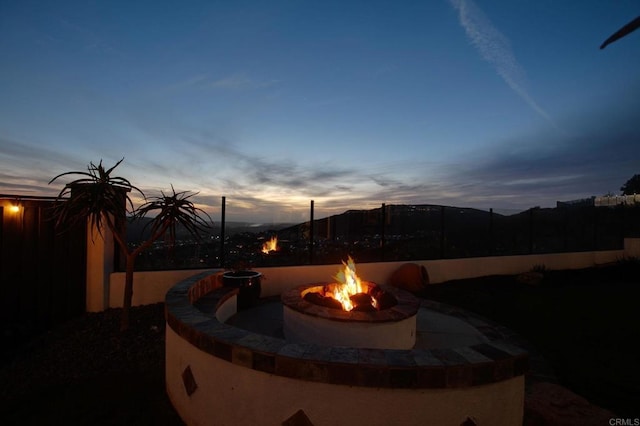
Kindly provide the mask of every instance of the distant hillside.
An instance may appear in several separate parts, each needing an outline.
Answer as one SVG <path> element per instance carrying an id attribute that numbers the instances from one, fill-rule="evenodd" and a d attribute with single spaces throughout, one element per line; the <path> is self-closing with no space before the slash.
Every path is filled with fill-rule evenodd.
<path id="1" fill-rule="evenodd" d="M 419 235 L 430 234 L 440 230 L 443 225 L 449 230 L 465 231 L 471 228 L 487 226 L 490 220 L 491 213 L 485 210 L 447 206 L 425 204 L 421 205 L 387 205 L 384 214 L 386 224 L 385 231 L 387 235 Z M 379 234 L 383 214 L 381 207 L 367 210 L 348 210 L 343 213 L 320 219 L 314 221 L 314 233 L 320 237 L 327 237 L 332 235 L 352 236 L 356 235 Z M 297 235 L 308 232 L 309 222 L 297 223 L 257 224 L 246 222 L 226 222 L 226 235 L 231 236 L 242 233 L 251 233 L 255 234 L 277 232 L 282 237 Z M 129 224 L 127 230 L 127 241 L 132 242 L 140 241 L 148 237 L 148 228 L 143 236 L 144 227 L 153 219 L 143 219 Z M 524 213 L 518 215 L 506 216 L 493 212 L 493 221 L 501 221 L 511 218 L 515 219 Z M 220 222 L 214 222 L 209 234 L 216 236 L 220 234 Z M 178 229 L 177 239 L 191 239 L 189 233 L 183 229 Z"/>
<path id="2" fill-rule="evenodd" d="M 447 228 L 458 229 L 485 225 L 489 223 L 491 212 L 477 209 L 425 204 L 423 205 L 387 205 L 384 214 L 381 207 L 367 210 L 349 210 L 343 213 L 314 221 L 315 228 L 314 233 L 319 236 L 352 236 L 372 234 L 377 234 L 381 232 L 381 220 L 385 219 L 385 234 L 390 235 L 419 235 L 440 230 L 444 224 Z M 309 225 L 306 223 L 294 225 L 279 232 L 283 234 L 299 234 L 306 231 Z M 492 217 L 496 219 L 506 217 L 494 212 Z"/>
<path id="3" fill-rule="evenodd" d="M 226 222 L 225 232 L 228 237 L 240 233 L 248 232 L 255 233 L 259 233 L 273 231 L 275 232 L 293 225 L 289 223 L 277 224 L 256 224 L 245 222 Z M 130 221 L 127 226 L 127 242 L 135 242 L 142 241 L 149 237 L 150 231 L 148 224 L 153 220 L 149 218 L 144 218 L 136 221 Z M 191 239 L 189 232 L 182 227 L 177 227 L 176 239 Z M 208 231 L 210 235 L 216 236 L 220 234 L 220 223 L 215 221 Z"/>

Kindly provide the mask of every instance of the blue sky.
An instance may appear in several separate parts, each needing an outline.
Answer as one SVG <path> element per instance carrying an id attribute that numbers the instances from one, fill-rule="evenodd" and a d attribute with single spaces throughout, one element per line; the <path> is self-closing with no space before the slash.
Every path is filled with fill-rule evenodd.
<path id="1" fill-rule="evenodd" d="M 316 217 L 387 204 L 429 203 L 503 210 L 555 206 L 555 202 L 615 192 L 640 169 L 640 30 L 599 51 L 599 46 L 611 33 L 640 14 L 637 1 L 401 1 L 64 1 L 0 0 L 0 194 L 56 195 L 65 182 L 47 183 L 54 175 L 71 170 L 85 170 L 90 161 L 112 165 L 124 156 L 125 160 L 115 171 L 152 196 L 171 189 L 200 192 L 194 199 L 217 219 L 222 195 L 227 198 L 227 219 L 263 222 L 300 221 L 308 217 L 309 201 L 315 200 Z"/>

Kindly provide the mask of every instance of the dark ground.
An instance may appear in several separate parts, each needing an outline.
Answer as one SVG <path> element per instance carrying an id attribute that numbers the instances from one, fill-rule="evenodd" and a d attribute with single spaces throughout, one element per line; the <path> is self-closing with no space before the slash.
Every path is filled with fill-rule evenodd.
<path id="1" fill-rule="evenodd" d="M 160 303 L 131 309 L 131 328 L 125 333 L 119 333 L 120 309 L 112 309 L 102 313 L 92 313 L 68 322 L 33 340 L 14 355 L 14 361 L 0 367 L 0 425 L 179 425 L 183 424 L 166 396 L 164 380 L 164 304 Z"/>
<path id="2" fill-rule="evenodd" d="M 577 270 L 545 271 L 543 281 L 537 285 L 521 284 L 514 276 L 496 276 L 454 281 L 430 286 L 423 296 L 470 310 L 506 326 L 529 342 L 552 367 L 559 383 L 598 406 L 603 407 L 624 418 L 640 418 L 640 360 L 637 344 L 640 340 L 640 300 L 637 295 L 640 284 L 640 261 L 630 260 L 607 266 Z"/>
<path id="3" fill-rule="evenodd" d="M 471 310 L 509 327 L 534 345 L 554 368 L 559 381 L 563 386 L 622 417 L 640 418 L 640 361 L 636 347 L 640 337 L 639 306 L 636 287 L 640 284 L 640 269 L 637 263 L 575 271 L 547 271 L 541 284 L 534 286 L 518 283 L 513 276 L 486 277 L 431 285 L 424 296 Z M 112 309 L 102 313 L 88 314 L 68 322 L 32 340 L 11 353 L 13 360 L 0 366 L 0 425 L 114 425 L 182 425 L 166 394 L 164 382 L 164 305 L 160 303 L 131 309 L 131 328 L 124 334 L 118 332 L 121 309 Z"/>

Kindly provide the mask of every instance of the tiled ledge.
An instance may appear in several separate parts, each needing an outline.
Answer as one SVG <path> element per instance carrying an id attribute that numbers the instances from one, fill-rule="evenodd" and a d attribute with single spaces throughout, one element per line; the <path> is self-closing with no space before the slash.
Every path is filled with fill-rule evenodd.
<path id="1" fill-rule="evenodd" d="M 420 309 L 429 309 L 459 318 L 469 323 L 486 336 L 489 342 L 452 349 L 432 349 L 392 350 L 321 346 L 311 344 L 289 343 L 282 339 L 254 333 L 225 324 L 216 318 L 216 310 L 237 293 L 237 289 L 220 287 L 214 273 L 207 271 L 176 284 L 167 294 L 165 302 L 167 324 L 181 337 L 204 352 L 237 365 L 271 374 L 302 380 L 355 386 L 391 388 L 460 388 L 498 382 L 525 374 L 528 368 L 528 352 L 508 341 L 512 334 L 506 328 L 490 323 L 468 312 L 455 307 L 431 301 L 421 301 Z"/>

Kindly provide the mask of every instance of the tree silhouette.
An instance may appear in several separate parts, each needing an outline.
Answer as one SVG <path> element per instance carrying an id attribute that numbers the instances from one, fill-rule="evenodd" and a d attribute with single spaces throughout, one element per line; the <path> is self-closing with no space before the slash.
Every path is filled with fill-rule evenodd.
<path id="1" fill-rule="evenodd" d="M 125 159 L 123 158 L 108 170 L 104 168 L 101 160 L 99 164 L 90 163 L 87 172 L 75 171 L 63 173 L 51 179 L 50 184 L 61 177 L 69 175 L 78 175 L 83 176 L 66 185 L 59 193 L 57 202 L 69 196 L 64 202 L 58 202 L 55 207 L 56 226 L 65 226 L 89 222 L 101 235 L 105 227 L 112 232 L 114 239 L 126 259 L 125 287 L 124 291 L 123 308 L 120 327 L 123 332 L 129 325 L 129 311 L 132 303 L 133 287 L 133 275 L 136 257 L 143 251 L 151 246 L 154 242 L 168 233 L 167 240 L 171 247 L 175 244 L 176 225 L 183 226 L 191 235 L 199 239 L 203 230 L 210 225 L 201 216 L 211 219 L 204 211 L 196 207 L 189 199 L 195 193 L 181 192 L 176 193 L 172 186 L 172 194 L 153 198 L 148 202 L 143 192 L 122 177 L 112 177 L 111 173 Z M 128 248 L 124 234 L 127 213 L 131 213 L 136 220 L 152 213 L 156 214 L 149 224 L 151 231 L 150 237 L 134 248 Z M 129 195 L 132 190 L 139 192 L 146 202 L 135 211 Z"/>
<path id="2" fill-rule="evenodd" d="M 622 191 L 622 195 L 640 194 L 640 174 L 636 174 L 626 182 L 620 189 Z"/>

